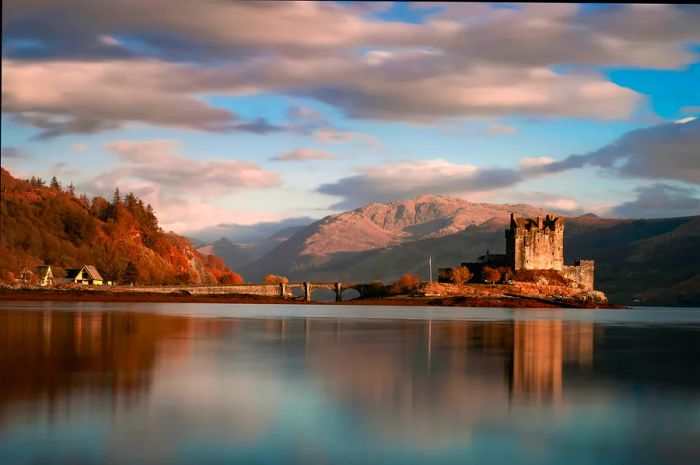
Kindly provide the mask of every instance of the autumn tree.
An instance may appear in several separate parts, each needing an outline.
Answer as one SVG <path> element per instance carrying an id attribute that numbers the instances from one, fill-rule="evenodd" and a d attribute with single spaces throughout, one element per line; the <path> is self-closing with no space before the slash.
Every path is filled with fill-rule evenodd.
<path id="1" fill-rule="evenodd" d="M 378 280 L 370 282 L 365 291 L 364 295 L 367 297 L 374 298 L 385 297 L 388 293 L 388 288 L 384 285 L 382 281 Z"/>
<path id="2" fill-rule="evenodd" d="M 513 272 L 512 268 L 508 267 L 499 267 L 498 270 L 499 271 L 501 275 L 501 279 L 505 282 L 507 282 L 513 279 Z"/>
<path id="3" fill-rule="evenodd" d="M 239 284 L 243 284 L 244 281 L 242 276 L 236 273 L 232 272 L 228 272 L 221 276 L 219 280 L 221 284 L 233 284 L 231 285 Z"/>
<path id="4" fill-rule="evenodd" d="M 7 271 L 2 273 L 2 281 L 7 284 L 11 284 L 15 281 L 15 277 L 14 273 Z"/>
<path id="5" fill-rule="evenodd" d="M 285 277 L 272 274 L 268 274 L 263 278 L 262 283 L 263 284 L 278 284 L 287 283 L 289 282 L 288 278 Z"/>
<path id="6" fill-rule="evenodd" d="M 473 276 L 469 269 L 465 266 L 458 267 L 452 268 L 451 273 L 451 281 L 455 284 L 463 284 L 468 282 Z"/>
<path id="7" fill-rule="evenodd" d="M 412 293 L 417 291 L 419 287 L 421 282 L 419 277 L 413 274 L 407 273 L 402 276 L 393 286 L 394 293 L 398 294 L 407 293 Z"/>
<path id="8" fill-rule="evenodd" d="M 135 284 L 137 281 L 139 276 L 139 272 L 136 266 L 132 261 L 128 261 L 124 270 L 121 277 L 123 282 L 126 284 Z"/>
<path id="9" fill-rule="evenodd" d="M 492 284 L 497 282 L 501 279 L 501 274 L 498 270 L 488 266 L 484 266 L 482 272 L 482 277 L 485 282 Z"/>

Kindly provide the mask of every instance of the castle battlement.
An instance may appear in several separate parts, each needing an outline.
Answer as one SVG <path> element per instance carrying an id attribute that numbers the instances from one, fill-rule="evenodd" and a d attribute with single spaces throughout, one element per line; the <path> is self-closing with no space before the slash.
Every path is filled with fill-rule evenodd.
<path id="1" fill-rule="evenodd" d="M 514 271 L 523 270 L 547 270 L 551 269 L 561 271 L 564 266 L 563 249 L 564 227 L 563 221 L 558 217 L 548 216 L 533 218 L 518 217 L 514 214 L 511 214 L 510 228 L 505 231 L 506 243 L 506 253 L 507 261 Z"/>

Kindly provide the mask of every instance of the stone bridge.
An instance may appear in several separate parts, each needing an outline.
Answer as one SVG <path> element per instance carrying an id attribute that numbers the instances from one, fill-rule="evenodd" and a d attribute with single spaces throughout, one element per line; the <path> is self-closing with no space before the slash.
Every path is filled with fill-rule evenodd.
<path id="1" fill-rule="evenodd" d="M 368 288 L 368 284 L 349 284 L 338 282 L 306 282 L 272 284 L 250 284 L 203 286 L 184 285 L 166 286 L 120 286 L 118 290 L 133 292 L 164 293 L 186 293 L 192 295 L 234 294 L 255 295 L 286 298 L 293 298 L 293 289 L 302 289 L 304 301 L 311 301 L 311 295 L 314 290 L 321 289 L 327 289 L 335 292 L 337 302 L 342 301 L 342 294 L 345 290 L 352 289 L 356 290 L 362 298 L 366 296 Z"/>
<path id="2" fill-rule="evenodd" d="M 317 289 L 326 289 L 335 292 L 336 298 L 336 302 L 342 302 L 342 294 L 345 290 L 352 289 L 356 290 L 359 294 L 360 298 L 365 297 L 367 292 L 368 286 L 365 284 L 346 284 L 339 282 L 304 282 L 300 283 L 288 283 L 280 284 L 280 296 L 287 297 L 292 297 L 292 289 L 301 289 L 304 293 L 304 301 L 311 301 L 311 293 Z"/>

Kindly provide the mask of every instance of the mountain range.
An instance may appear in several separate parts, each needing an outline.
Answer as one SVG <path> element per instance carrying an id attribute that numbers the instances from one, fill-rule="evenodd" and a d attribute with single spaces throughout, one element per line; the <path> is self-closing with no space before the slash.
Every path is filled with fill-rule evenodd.
<path id="1" fill-rule="evenodd" d="M 472 261 L 486 252 L 503 253 L 505 248 L 504 232 L 511 212 L 532 217 L 556 213 L 529 205 L 502 205 L 472 202 L 445 196 L 421 196 L 416 198 L 383 204 L 375 203 L 348 212 L 332 215 L 307 225 L 285 229 L 257 243 L 238 244 L 223 238 L 198 250 L 223 257 L 227 265 L 239 270 L 248 281 L 257 281 L 269 273 L 287 276 L 291 280 L 362 282 L 377 280 L 391 283 L 405 273 L 414 273 L 428 280 L 428 258 L 432 258 L 433 278 L 438 267 L 453 267 L 464 261 Z M 596 287 L 606 293 L 612 301 L 627 304 L 664 305 L 700 305 L 700 216 L 662 219 L 610 219 L 589 214 L 576 217 L 561 215 L 565 222 L 565 260 L 570 263 L 577 259 L 596 259 Z"/>

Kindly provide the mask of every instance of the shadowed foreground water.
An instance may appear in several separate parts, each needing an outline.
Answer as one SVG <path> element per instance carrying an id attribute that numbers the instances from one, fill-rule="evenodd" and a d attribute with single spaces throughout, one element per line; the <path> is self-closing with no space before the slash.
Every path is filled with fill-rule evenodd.
<path id="1" fill-rule="evenodd" d="M 221 305 L 214 304 L 2 303 L 0 307 L 0 463 L 5 464 L 338 464 L 549 463 L 578 464 L 700 464 L 700 309 L 642 309 L 629 311 L 456 309 Z"/>

